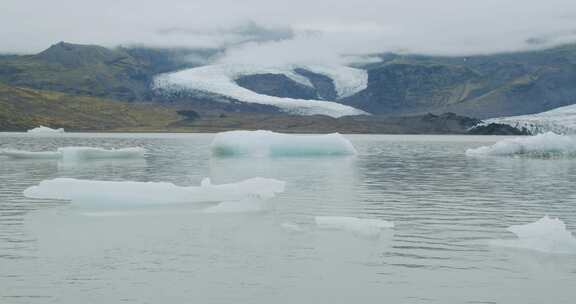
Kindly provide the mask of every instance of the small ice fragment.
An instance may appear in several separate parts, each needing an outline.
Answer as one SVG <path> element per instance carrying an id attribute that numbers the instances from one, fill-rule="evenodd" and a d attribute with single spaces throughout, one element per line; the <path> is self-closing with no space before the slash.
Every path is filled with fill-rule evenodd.
<path id="1" fill-rule="evenodd" d="M 534 136 L 522 137 L 502 140 L 491 146 L 484 146 L 466 151 L 466 156 L 505 156 L 522 155 L 546 157 L 555 156 L 576 156 L 576 138 L 564 135 L 560 135 L 550 132 Z"/>
<path id="2" fill-rule="evenodd" d="M 289 222 L 284 222 L 286 223 L 282 223 L 281 226 L 285 231 L 290 232 L 304 232 L 304 229 L 299 225 L 295 223 Z"/>
<path id="3" fill-rule="evenodd" d="M 47 127 L 43 126 L 39 126 L 39 127 L 34 128 L 27 131 L 27 133 L 32 134 L 58 134 L 65 133 L 64 128 L 54 129 Z"/>
<path id="4" fill-rule="evenodd" d="M 240 156 L 263 157 L 286 156 L 337 156 L 352 155 L 356 154 L 356 150 L 350 141 L 343 136 L 337 133 L 321 135 L 295 135 L 278 133 L 260 130 L 258 131 L 233 131 L 218 133 L 213 140 L 211 147 L 213 156 Z"/>
<path id="5" fill-rule="evenodd" d="M 552 218 L 545 216 L 535 222 L 522 225 L 512 225 L 506 229 L 516 235 L 517 239 L 513 240 L 499 240 L 493 243 L 496 245 L 533 250 L 546 253 L 561 254 L 576 254 L 576 239 L 571 232 L 567 230 L 564 222 L 557 218 Z"/>
<path id="6" fill-rule="evenodd" d="M 59 149 L 56 151 L 46 151 L 36 152 L 16 150 L 8 150 L 0 151 L 0 155 L 6 156 L 11 158 L 20 159 L 59 159 L 65 162 L 102 159 L 124 159 L 143 158 L 145 154 L 145 149 L 137 147 L 132 148 L 112 149 L 109 150 L 100 148 L 86 147 L 64 147 Z"/>

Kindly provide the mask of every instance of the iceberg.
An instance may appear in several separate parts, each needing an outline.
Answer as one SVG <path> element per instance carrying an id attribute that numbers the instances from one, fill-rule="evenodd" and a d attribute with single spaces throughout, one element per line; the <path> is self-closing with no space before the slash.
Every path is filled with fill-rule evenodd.
<path id="1" fill-rule="evenodd" d="M 90 207 L 108 207 L 123 206 L 127 207 L 174 204 L 207 203 L 225 204 L 219 207 L 220 211 L 224 209 L 230 209 L 230 203 L 234 202 L 243 206 L 250 205 L 248 201 L 261 203 L 272 198 L 277 194 L 284 191 L 285 183 L 278 180 L 263 178 L 253 178 L 236 183 L 216 185 L 212 184 L 209 179 L 204 179 L 200 186 L 178 186 L 171 183 L 163 182 L 106 181 L 86 180 L 67 178 L 58 178 L 43 181 L 38 185 L 27 188 L 23 193 L 28 198 L 68 200 L 75 204 Z M 244 208 L 252 210 L 255 208 Z"/>
<path id="2" fill-rule="evenodd" d="M 519 129 L 525 128 L 532 134 L 537 134 L 549 132 L 552 132 L 560 134 L 576 134 L 576 105 L 570 105 L 561 107 L 548 111 L 535 114 L 515 116 L 503 117 L 489 119 L 482 122 L 481 125 L 486 125 L 492 123 L 506 124 Z"/>
<path id="3" fill-rule="evenodd" d="M 333 81 L 339 98 L 347 97 L 367 88 L 367 72 L 363 70 L 341 66 L 330 67 L 316 66 L 311 67 L 305 66 L 299 66 L 267 67 L 251 65 L 229 64 L 220 64 L 198 67 L 172 73 L 163 74 L 156 77 L 152 85 L 155 90 L 169 94 L 181 92 L 201 92 L 223 96 L 244 102 L 261 104 L 274 106 L 287 113 L 298 115 L 324 115 L 334 117 L 340 117 L 350 115 L 368 115 L 368 113 L 358 109 L 335 102 L 322 100 L 309 100 L 263 95 L 239 86 L 235 81 L 239 78 L 246 75 L 263 74 L 281 74 L 301 84 L 311 87 L 310 81 L 305 77 L 296 73 L 295 69 L 301 68 L 330 77 Z"/>
<path id="4" fill-rule="evenodd" d="M 65 133 L 64 128 L 54 129 L 47 127 L 43 126 L 39 126 L 39 127 L 34 128 L 27 131 L 27 133 L 32 134 L 60 134 Z"/>
<path id="5" fill-rule="evenodd" d="M 545 216 L 535 222 L 522 225 L 514 225 L 507 228 L 507 230 L 513 233 L 518 238 L 515 240 L 500 240 L 492 243 L 495 245 L 532 250 L 546 253 L 559 254 L 576 254 L 576 239 L 571 232 L 567 230 L 564 222 L 557 218 L 552 218 Z"/>
<path id="6" fill-rule="evenodd" d="M 286 156 L 334 156 L 355 155 L 357 151 L 349 140 L 337 133 L 322 135 L 295 135 L 278 133 L 260 130 L 258 131 L 229 131 L 216 134 L 211 146 L 212 154 L 216 156 L 242 156 L 263 157 Z"/>
<path id="7" fill-rule="evenodd" d="M 576 138 L 565 135 L 560 135 L 549 132 L 534 136 L 522 137 L 502 140 L 491 146 L 484 146 L 477 148 L 466 150 L 466 156 L 505 156 L 524 155 L 536 157 L 549 157 L 560 156 L 567 157 L 576 156 Z"/>
<path id="8" fill-rule="evenodd" d="M 320 229 L 339 230 L 351 232 L 356 235 L 367 237 L 376 237 L 380 235 L 384 229 L 394 228 L 394 223 L 388 221 L 373 219 L 364 219 L 352 217 L 336 216 L 315 216 L 315 223 Z"/>
<path id="9" fill-rule="evenodd" d="M 114 149 L 107 150 L 107 149 L 88 147 L 65 147 L 57 149 L 57 151 L 46 151 L 36 152 L 16 150 L 6 150 L 0 151 L 0 155 L 1 155 L 16 159 L 59 159 L 65 162 L 102 159 L 124 159 L 143 158 L 145 154 L 145 149 L 137 147 L 130 148 Z"/>

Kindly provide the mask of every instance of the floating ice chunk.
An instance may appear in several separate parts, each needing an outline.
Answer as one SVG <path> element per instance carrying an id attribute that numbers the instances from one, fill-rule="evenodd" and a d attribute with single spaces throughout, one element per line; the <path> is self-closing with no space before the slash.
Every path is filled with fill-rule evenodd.
<path id="1" fill-rule="evenodd" d="M 523 225 L 516 225 L 508 227 L 507 230 L 518 236 L 516 240 L 500 240 L 493 243 L 496 245 L 533 250 L 546 253 L 563 254 L 576 254 L 576 238 L 567 230 L 564 222 L 557 218 L 551 218 L 546 216 L 535 222 Z"/>
<path id="2" fill-rule="evenodd" d="M 352 217 L 334 216 L 316 216 L 315 221 L 317 226 L 322 229 L 340 230 L 352 232 L 353 234 L 368 237 L 375 237 L 380 235 L 383 229 L 392 228 L 394 227 L 394 223 L 388 221 L 373 219 L 364 219 Z"/>
<path id="3" fill-rule="evenodd" d="M 322 135 L 291 135 L 259 130 L 261 131 L 233 131 L 218 133 L 213 140 L 211 147 L 213 155 L 220 156 L 245 156 L 262 157 L 285 156 L 330 156 L 353 155 L 357 153 L 351 142 L 341 135 L 337 133 Z"/>
<path id="4" fill-rule="evenodd" d="M 285 231 L 290 232 L 298 233 L 306 231 L 301 226 L 295 223 L 289 222 L 285 222 L 281 224 L 281 226 Z"/>
<path id="5" fill-rule="evenodd" d="M 35 152 L 16 150 L 2 150 L 1 152 L 0 150 L 0 155 L 3 156 L 9 157 L 15 159 L 59 159 L 62 157 L 61 156 L 60 152 L 47 151 L 43 152 Z"/>
<path id="6" fill-rule="evenodd" d="M 204 209 L 204 212 L 209 213 L 237 213 L 258 212 L 267 211 L 270 207 L 269 198 L 255 197 L 249 197 L 236 201 L 225 201 L 218 204 L 214 206 Z"/>
<path id="7" fill-rule="evenodd" d="M 557 156 L 576 156 L 576 138 L 564 135 L 560 135 L 550 132 L 534 136 L 522 137 L 502 140 L 491 146 L 485 146 L 473 149 L 469 149 L 465 152 L 467 156 L 497 156 L 524 155 L 544 157 Z"/>
<path id="8" fill-rule="evenodd" d="M 92 207 L 134 206 L 145 205 L 171 204 L 206 203 L 215 203 L 235 201 L 250 199 L 265 201 L 284 191 L 284 182 L 272 179 L 260 178 L 253 178 L 237 183 L 216 185 L 212 185 L 208 179 L 202 182 L 201 186 L 196 187 L 192 186 L 185 187 L 177 186 L 171 183 L 161 182 L 106 181 L 84 180 L 69 178 L 59 178 L 55 179 L 42 181 L 39 185 L 30 187 L 24 191 L 24 196 L 32 198 L 69 200 L 74 204 Z"/>
<path id="9" fill-rule="evenodd" d="M 64 128 L 54 129 L 47 127 L 43 126 L 39 126 L 39 127 L 28 130 L 27 133 L 34 134 L 58 134 L 65 133 Z"/>
<path id="10" fill-rule="evenodd" d="M 56 151 L 49 151 L 35 152 L 16 150 L 8 150 L 0 151 L 0 155 L 2 155 L 17 159 L 60 159 L 65 162 L 86 160 L 107 159 L 124 159 L 143 158 L 145 153 L 145 149 L 137 147 L 132 148 L 114 149 L 109 150 L 105 149 L 89 147 L 63 147 L 65 148 L 60 148 Z"/>

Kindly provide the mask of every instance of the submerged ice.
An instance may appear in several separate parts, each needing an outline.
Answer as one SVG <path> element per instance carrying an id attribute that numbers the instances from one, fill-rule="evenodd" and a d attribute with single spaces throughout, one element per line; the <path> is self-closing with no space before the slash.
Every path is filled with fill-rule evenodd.
<path id="1" fill-rule="evenodd" d="M 145 149 L 137 147 L 117 149 L 106 149 L 90 147 L 64 147 L 62 148 L 58 148 L 57 151 L 43 151 L 37 152 L 17 150 L 6 150 L 0 151 L 0 155 L 1 155 L 16 159 L 58 159 L 65 162 L 86 160 L 107 159 L 124 159 L 143 158 L 145 154 Z"/>
<path id="2" fill-rule="evenodd" d="M 341 135 L 337 133 L 322 135 L 294 135 L 271 132 L 272 131 L 231 131 L 216 134 L 211 146 L 212 154 L 216 156 L 245 156 L 262 157 L 285 156 L 329 156 L 352 155 L 356 154 L 356 150 L 350 141 Z"/>
<path id="3" fill-rule="evenodd" d="M 557 156 L 576 156 L 576 138 L 565 135 L 560 135 L 549 132 L 534 136 L 513 138 L 502 140 L 491 146 L 485 146 L 466 150 L 466 156 L 503 156 L 524 155 L 544 157 Z"/>
<path id="4" fill-rule="evenodd" d="M 77 205 L 92 207 L 129 207 L 174 204 L 210 204 L 208 212 L 225 212 L 258 211 L 265 208 L 265 203 L 279 193 L 284 192 L 285 182 L 277 180 L 264 178 L 252 178 L 236 183 L 213 185 L 209 179 L 204 179 L 200 186 L 178 186 L 172 183 L 162 182 L 107 181 L 85 180 L 69 178 L 57 178 L 55 179 L 42 181 L 39 185 L 30 187 L 23 192 L 25 196 L 31 198 L 68 200 Z"/>
<path id="5" fill-rule="evenodd" d="M 321 229 L 338 230 L 347 231 L 359 236 L 368 237 L 376 237 L 380 235 L 384 229 L 394 228 L 394 223 L 388 221 L 373 219 L 365 219 L 352 217 L 336 216 L 315 216 L 315 224 Z"/>
<path id="6" fill-rule="evenodd" d="M 513 240 L 503 240 L 495 241 L 493 244 L 508 247 L 527 249 L 546 253 L 563 254 L 576 254 L 576 239 L 571 232 L 567 230 L 565 223 L 561 220 L 557 218 L 552 218 L 545 216 L 535 222 L 522 225 L 512 225 L 506 229 L 516 235 L 517 239 Z"/>

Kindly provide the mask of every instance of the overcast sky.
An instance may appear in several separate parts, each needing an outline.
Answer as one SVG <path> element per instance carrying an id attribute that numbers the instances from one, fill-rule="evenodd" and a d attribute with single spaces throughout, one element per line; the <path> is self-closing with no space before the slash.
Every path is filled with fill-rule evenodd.
<path id="1" fill-rule="evenodd" d="M 227 51 L 226 62 L 262 62 L 274 64 L 281 62 L 345 62 L 358 59 L 358 55 L 387 51 L 451 55 L 489 53 L 547 46 L 576 41 L 576 0 L 329 0 L 295 0 L 285 1 L 263 0 L 164 0 L 160 1 L 114 0 L 83 1 L 79 0 L 0 0 L 0 52 L 32 53 L 40 51 L 59 41 L 110 46 L 137 44 L 156 46 L 225 47 Z"/>

